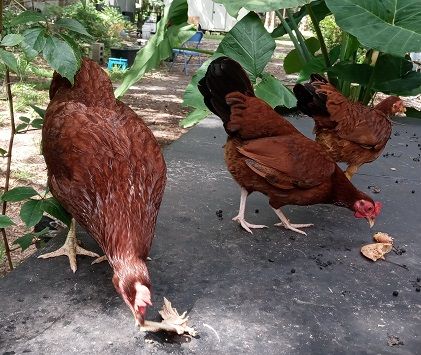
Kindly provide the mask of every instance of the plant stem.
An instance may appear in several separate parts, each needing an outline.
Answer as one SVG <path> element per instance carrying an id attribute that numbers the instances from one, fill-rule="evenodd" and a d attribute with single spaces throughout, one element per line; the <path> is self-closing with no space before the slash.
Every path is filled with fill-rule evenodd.
<path id="1" fill-rule="evenodd" d="M 6 76 L 5 80 L 7 96 L 9 104 L 10 120 L 10 124 L 11 130 L 7 155 L 7 161 L 5 181 L 4 189 L 4 193 L 9 190 L 11 170 L 12 154 L 14 140 L 15 134 L 15 123 L 14 116 L 13 101 L 11 89 L 10 74 L 9 68 L 6 65 Z M 8 242 L 6 231 L 3 227 L 1 231 L 3 238 L 7 258 L 9 265 L 10 270 L 13 270 L 13 265 Z M 7 210 L 7 201 L 3 201 L 2 206 L 2 214 L 5 215 Z"/>
<path id="2" fill-rule="evenodd" d="M 317 37 L 320 43 L 322 53 L 327 67 L 331 66 L 330 60 L 327 48 L 318 22 L 311 5 L 310 4 L 306 4 L 307 13 L 308 13 L 314 26 L 314 28 L 316 32 Z"/>
<path id="3" fill-rule="evenodd" d="M 372 96 L 371 89 L 373 85 L 375 77 L 375 69 L 376 63 L 380 53 L 379 51 L 374 50 L 372 53 L 371 58 L 370 65 L 373 69 L 368 82 L 365 88 L 365 91 L 362 102 L 367 105 Z"/>
<path id="4" fill-rule="evenodd" d="M 14 126 L 13 104 L 11 99 L 12 97 L 10 87 L 10 75 L 8 67 L 6 65 L 6 76 L 5 80 L 8 98 L 9 102 L 9 108 L 11 115 L 11 138 L 9 141 L 9 148 L 7 154 L 7 160 L 6 179 L 4 188 L 4 192 L 8 191 L 9 185 L 10 176 L 11 154 L 13 144 L 14 136 Z M 13 265 L 11 256 L 10 249 L 7 237 L 6 230 L 2 227 L 1 232 L 4 244 L 6 256 L 7 258 L 10 270 L 13 270 Z M 2 38 L 3 26 L 3 0 L 0 0 L 0 39 Z M 5 215 L 7 207 L 7 202 L 4 200 L 2 208 L 2 214 Z"/>
<path id="5" fill-rule="evenodd" d="M 290 20 L 292 25 L 292 29 L 293 29 L 296 35 L 298 40 L 300 43 L 303 50 L 303 52 L 307 61 L 310 61 L 313 57 L 313 56 L 310 52 L 306 44 L 305 39 L 301 33 L 293 16 L 293 14 L 290 9 L 286 9 L 286 12 Z"/>
<path id="6" fill-rule="evenodd" d="M 287 32 L 297 51 L 303 62 L 304 63 L 308 62 L 307 61 L 305 55 L 301 46 L 291 29 L 287 22 L 279 10 L 275 10 L 276 15 L 277 15 L 286 31 Z"/>

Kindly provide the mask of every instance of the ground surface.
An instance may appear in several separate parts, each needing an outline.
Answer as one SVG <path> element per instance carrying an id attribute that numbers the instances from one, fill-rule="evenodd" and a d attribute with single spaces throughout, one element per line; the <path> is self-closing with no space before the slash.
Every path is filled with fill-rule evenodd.
<path id="1" fill-rule="evenodd" d="M 186 76 L 182 71 L 181 61 L 177 61 L 176 65 L 169 72 L 167 63 L 152 73 L 146 74 L 144 78 L 129 90 L 122 100 L 140 115 L 151 129 L 162 146 L 166 145 L 174 141 L 187 131 L 179 126 L 179 122 L 186 116 L 187 110 L 180 106 L 184 91 L 196 67 L 192 66 Z M 41 131 L 33 131 L 16 135 L 13 155 L 11 187 L 31 185 L 39 191 L 44 191 L 46 182 L 46 171 L 43 158 L 40 153 Z M 31 85 L 35 85 L 33 89 L 29 86 L 25 86 L 15 93 L 15 103 L 18 102 L 17 108 L 25 108 L 23 101 L 35 104 L 44 108 L 48 103 L 48 95 L 49 79 L 35 78 L 33 76 L 25 80 Z M 20 204 L 15 203 L 8 208 L 8 214 L 18 225 L 9 228 L 9 241 L 12 247 L 13 264 L 17 265 L 35 251 L 35 246 L 31 247 L 22 253 L 20 247 L 13 244 L 14 240 L 28 232 L 19 217 Z M 290 88 L 295 84 L 297 75 L 285 75 L 282 64 L 286 54 L 294 47 L 289 40 L 278 40 L 274 56 L 266 69 Z M 0 99 L 0 148 L 7 148 L 9 136 L 7 102 Z M 219 40 L 204 38 L 200 48 L 215 51 L 219 43 Z M 421 110 L 421 96 L 414 98 L 405 98 L 406 103 Z M 7 159 L 3 159 L 0 163 L 1 186 L 4 186 L 4 173 Z M 9 271 L 4 258 L 0 263 L 0 277 Z M 31 115 L 31 109 L 26 112 L 16 112 L 16 120 L 22 115 L 27 116 Z M 39 93 L 34 95 L 32 100 L 29 94 Z M 379 95 L 379 100 L 383 97 Z"/>
<path id="2" fill-rule="evenodd" d="M 316 223 L 306 237 L 272 226 L 278 220 L 268 206 L 266 198 L 258 194 L 249 197 L 246 216 L 250 222 L 267 224 L 270 228 L 249 235 L 230 219 L 238 212 L 239 189 L 225 170 L 222 148 L 226 136 L 218 120 L 208 119 L 165 149 L 169 178 L 157 226 L 156 237 L 148 266 L 152 277 L 154 307 L 149 310 L 148 319 L 154 319 L 165 295 L 179 311 L 189 311 L 191 325 L 197 328 L 200 337 L 192 339 L 164 334 L 143 334 L 135 329 L 131 313 L 116 293 L 111 282 L 111 270 L 106 263 L 90 267 L 90 260 L 79 258 L 79 272 L 72 274 L 65 258 L 45 261 L 32 256 L 16 270 L 0 280 L 0 348 L 4 354 L 93 354 L 152 353 L 244 354 L 418 354 L 421 347 L 421 293 L 416 291 L 416 278 L 421 277 L 420 198 L 421 191 L 420 168 L 421 120 L 399 119 L 405 125 L 396 125 L 383 157 L 362 169 L 353 182 L 361 189 L 370 193 L 368 186 L 376 185 L 381 191 L 372 197 L 383 202 L 384 208 L 372 231 L 364 220 L 356 220 L 350 211 L 335 206 L 287 207 L 283 210 L 295 223 Z M 408 270 L 386 262 L 371 262 L 360 256 L 360 246 L 370 242 L 374 231 L 388 232 L 395 237 L 396 246 L 407 251 L 400 255 L 393 253 L 387 255 L 387 260 L 407 265 Z M 312 124 L 308 119 L 292 119 L 293 124 L 309 135 Z M 53 250 L 63 241 L 63 237 L 54 240 L 45 250 Z M 84 245 L 92 248 L 94 241 L 83 234 Z"/>

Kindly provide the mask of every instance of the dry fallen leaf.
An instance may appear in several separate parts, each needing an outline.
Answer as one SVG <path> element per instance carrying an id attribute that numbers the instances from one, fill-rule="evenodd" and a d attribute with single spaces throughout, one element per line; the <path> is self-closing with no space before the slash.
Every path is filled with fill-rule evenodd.
<path id="1" fill-rule="evenodd" d="M 389 234 L 381 232 L 378 232 L 373 235 L 374 242 L 375 241 L 378 243 L 384 243 L 393 244 L 393 239 Z"/>
<path id="2" fill-rule="evenodd" d="M 187 311 L 180 315 L 176 309 L 172 307 L 171 303 L 164 296 L 164 304 L 159 312 L 163 319 L 161 322 L 145 321 L 143 326 L 139 328 L 143 331 L 158 332 L 156 331 L 164 330 L 170 332 L 175 332 L 180 335 L 186 333 L 192 336 L 196 336 L 198 334 L 194 328 L 187 326 L 188 317 L 186 315 Z"/>
<path id="3" fill-rule="evenodd" d="M 378 260 L 379 259 L 383 259 L 384 261 L 384 255 L 388 253 L 392 250 L 392 244 L 388 243 L 374 243 L 372 244 L 364 245 L 361 249 L 361 253 L 366 257 L 374 261 Z"/>

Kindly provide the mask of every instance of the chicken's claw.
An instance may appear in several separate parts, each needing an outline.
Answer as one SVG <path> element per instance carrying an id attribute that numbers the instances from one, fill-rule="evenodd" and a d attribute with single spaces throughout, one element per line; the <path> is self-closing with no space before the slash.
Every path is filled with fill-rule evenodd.
<path id="1" fill-rule="evenodd" d="M 304 228 L 313 226 L 315 224 L 294 224 L 290 223 L 286 216 L 283 213 L 280 208 L 278 209 L 273 209 L 282 222 L 280 223 L 275 224 L 275 226 L 282 226 L 287 229 L 291 230 L 304 235 L 308 235 L 303 231 L 298 228 Z"/>
<path id="2" fill-rule="evenodd" d="M 238 215 L 231 220 L 238 222 L 246 231 L 247 231 L 252 234 L 254 233 L 250 230 L 252 229 L 256 229 L 269 228 L 265 225 L 257 225 L 249 223 L 241 216 L 239 215 Z"/>

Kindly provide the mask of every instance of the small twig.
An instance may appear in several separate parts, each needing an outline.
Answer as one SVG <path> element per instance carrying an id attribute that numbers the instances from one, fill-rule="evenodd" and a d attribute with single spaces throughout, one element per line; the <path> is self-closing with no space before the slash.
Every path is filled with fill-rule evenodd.
<path id="1" fill-rule="evenodd" d="M 13 99 L 11 90 L 10 73 L 9 69 L 6 65 L 6 90 L 9 104 L 10 122 L 11 131 L 10 135 L 8 151 L 5 181 L 4 189 L 4 193 L 9 191 L 11 170 L 12 154 L 15 132 L 15 125 L 13 103 Z M 10 270 L 13 270 L 13 265 L 10 250 L 10 248 L 7 237 L 6 230 L 2 227 L 1 231 L 5 248 L 5 250 Z M 5 215 L 7 210 L 7 201 L 3 201 L 2 206 L 2 215 Z"/>

